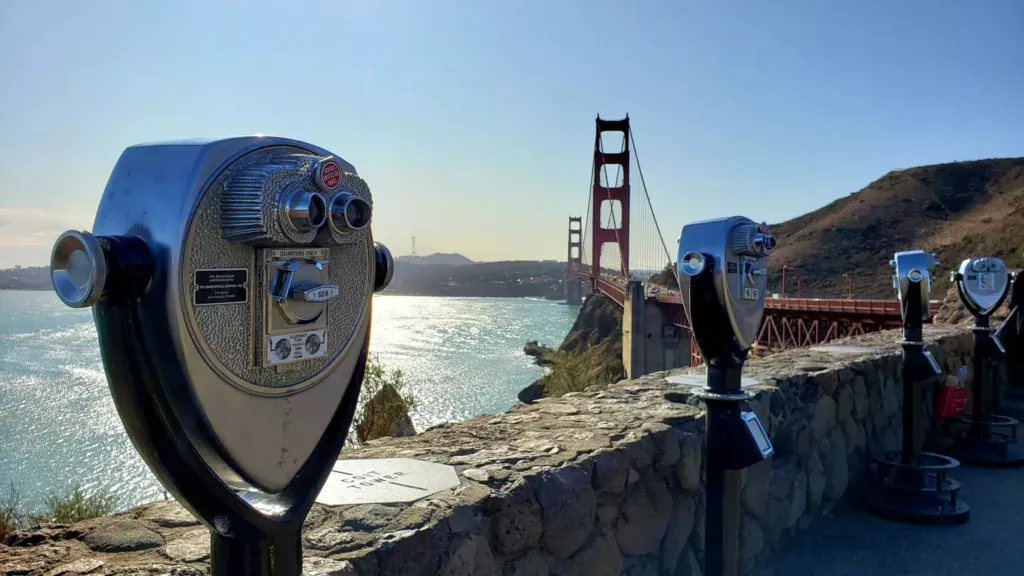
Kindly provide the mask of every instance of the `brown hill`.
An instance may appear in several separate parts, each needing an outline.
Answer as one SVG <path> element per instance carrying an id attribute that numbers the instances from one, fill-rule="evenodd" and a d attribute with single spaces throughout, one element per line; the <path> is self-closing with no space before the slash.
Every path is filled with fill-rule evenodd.
<path id="1" fill-rule="evenodd" d="M 942 299 L 949 287 L 948 272 L 969 256 L 994 256 L 1002 258 L 1010 268 L 1024 267 L 1024 157 L 949 163 L 893 171 L 859 191 L 815 211 L 772 227 L 780 245 L 770 258 L 770 287 L 781 293 L 781 268 L 784 263 L 796 269 L 787 273 L 788 295 L 795 296 L 797 276 L 801 279 L 801 296 L 822 297 L 846 297 L 847 281 L 842 274 L 852 272 L 854 298 L 890 298 L 894 296 L 889 261 L 895 251 L 919 249 L 935 252 L 940 261 L 933 287 L 933 298 Z"/>

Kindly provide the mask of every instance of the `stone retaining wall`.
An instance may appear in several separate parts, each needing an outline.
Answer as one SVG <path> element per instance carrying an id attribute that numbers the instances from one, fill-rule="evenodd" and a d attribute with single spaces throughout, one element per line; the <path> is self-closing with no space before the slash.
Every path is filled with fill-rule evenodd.
<path id="1" fill-rule="evenodd" d="M 634 380 L 516 407 L 506 413 L 438 426 L 412 438 L 385 439 L 343 454 L 348 458 L 412 457 L 456 466 L 463 485 L 409 505 L 315 506 L 304 529 L 308 574 L 401 575 L 654 575 L 698 575 L 703 545 L 702 406 L 683 388 L 666 382 L 664 372 Z M 858 484 L 868 450 L 895 450 L 900 444 L 901 365 L 896 332 L 883 332 L 843 342 L 880 349 L 877 354 L 843 355 L 800 349 L 749 361 L 744 376 L 762 380 L 751 403 L 775 442 L 775 456 L 743 472 L 741 560 L 747 570 L 812 524 Z M 158 502 L 112 517 L 72 526 L 49 526 L 14 534 L 0 549 L 0 574 L 62 575 L 81 574 L 192 576 L 207 573 L 208 535 L 176 502 Z M 928 327 L 929 346 L 948 374 L 970 361 L 970 334 L 960 329 Z M 931 413 L 929 396 L 923 416 Z"/>

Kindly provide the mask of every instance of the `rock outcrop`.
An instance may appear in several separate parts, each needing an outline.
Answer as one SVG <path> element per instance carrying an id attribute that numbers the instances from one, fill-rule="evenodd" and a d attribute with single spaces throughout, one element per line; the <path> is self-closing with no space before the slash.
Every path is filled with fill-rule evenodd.
<path id="1" fill-rule="evenodd" d="M 703 408 L 690 389 L 669 382 L 663 372 L 637 379 L 604 385 L 458 423 L 439 425 L 411 438 L 384 438 L 343 453 L 344 458 L 406 457 L 453 465 L 461 475 L 461 485 L 410 504 L 374 504 L 334 507 L 314 506 L 303 529 L 307 574 L 374 576 L 541 574 L 613 575 L 620 574 L 698 574 L 704 547 Z M 899 449 L 902 359 L 892 330 L 841 342 L 876 348 L 877 353 L 843 354 L 797 349 L 750 360 L 743 376 L 760 380 L 747 406 L 758 414 L 775 445 L 775 455 L 745 471 L 742 493 L 741 561 L 747 570 L 813 525 L 858 486 L 869 451 Z M 209 541 L 205 530 L 175 502 L 160 502 L 74 526 L 47 526 L 12 534 L 0 548 L 0 574 L 33 576 L 82 574 L 199 576 L 208 573 Z M 928 345 L 947 374 L 972 361 L 970 332 L 954 327 L 926 327 Z M 933 399 L 925 392 L 921 420 L 929 423 Z"/>
<path id="2" fill-rule="evenodd" d="M 519 392 L 519 401 L 529 403 L 541 397 L 564 393 L 564 380 L 572 380 L 578 392 L 588 385 L 609 383 L 620 379 L 625 376 L 622 364 L 622 309 L 610 299 L 602 294 L 593 294 L 588 296 L 573 325 L 556 352 L 538 345 L 535 341 L 528 342 L 523 352 L 540 359 L 537 364 L 551 368 L 550 372 Z M 575 372 L 567 378 L 567 372 Z"/>
<path id="3" fill-rule="evenodd" d="M 534 363 L 540 366 L 549 366 L 553 363 L 551 357 L 555 351 L 550 347 L 539 344 L 537 340 L 527 341 L 524 347 L 524 353 L 534 359 Z"/>

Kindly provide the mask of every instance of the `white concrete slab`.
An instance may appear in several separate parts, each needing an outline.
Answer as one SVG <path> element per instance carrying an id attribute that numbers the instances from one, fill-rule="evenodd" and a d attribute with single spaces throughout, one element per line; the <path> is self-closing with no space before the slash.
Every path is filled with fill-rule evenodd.
<path id="1" fill-rule="evenodd" d="M 375 503 L 395 503 L 412 502 L 439 492 L 459 485 L 460 481 L 454 467 L 418 460 L 403 458 L 339 460 L 334 466 L 323 488 L 317 497 L 316 502 L 329 506 Z"/>
<path id="2" fill-rule="evenodd" d="M 706 375 L 702 374 L 688 374 L 684 375 L 675 375 L 666 377 L 666 381 L 673 384 L 695 387 L 702 387 L 706 386 Z M 741 387 L 745 388 L 748 387 L 762 385 L 761 381 L 751 378 L 741 377 Z"/>
<path id="3" fill-rule="evenodd" d="M 869 354 L 878 353 L 878 349 L 865 347 L 851 346 L 819 346 L 809 347 L 808 350 L 818 352 L 834 354 Z"/>

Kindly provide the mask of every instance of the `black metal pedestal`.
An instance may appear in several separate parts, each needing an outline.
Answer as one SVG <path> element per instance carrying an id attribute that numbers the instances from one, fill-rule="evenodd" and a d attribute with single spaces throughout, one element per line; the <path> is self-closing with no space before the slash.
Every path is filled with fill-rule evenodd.
<path id="1" fill-rule="evenodd" d="M 903 368 L 902 447 L 900 451 L 873 455 L 869 462 L 862 501 L 870 513 L 892 520 L 918 524 L 961 524 L 969 521 L 969 506 L 957 497 L 961 485 L 947 475 L 960 465 L 956 458 L 919 451 L 917 418 L 920 401 L 918 386 L 934 382 L 937 375 L 931 359 L 924 350 L 922 320 L 917 311 L 921 306 L 917 290 L 912 290 L 903 305 L 913 313 L 904 313 Z"/>
<path id="2" fill-rule="evenodd" d="M 996 353 L 987 316 L 977 316 L 973 332 L 975 349 L 974 360 L 974 377 L 972 383 L 972 412 L 957 419 L 951 429 L 953 444 L 947 452 L 966 464 L 981 467 L 1015 467 L 1024 466 L 1024 456 L 1017 444 L 1017 428 L 1020 422 L 1013 418 L 989 413 L 993 384 L 989 374 L 989 365 Z"/>
<path id="3" fill-rule="evenodd" d="M 712 362 L 708 368 L 708 386 L 694 393 L 706 403 L 707 443 L 705 514 L 705 550 L 704 575 L 709 576 L 733 576 L 738 575 L 741 471 L 732 468 L 727 460 L 733 440 L 728 437 L 729 426 L 725 423 L 726 419 L 739 417 L 740 402 L 749 398 L 749 394 L 741 391 L 741 375 L 742 363 L 724 363 Z"/>
<path id="4" fill-rule="evenodd" d="M 960 482 L 948 477 L 948 473 L 960 465 L 956 459 L 933 453 L 921 452 L 914 462 L 903 463 L 903 452 L 891 452 L 874 456 L 869 464 L 866 480 L 868 488 L 864 495 L 865 505 L 873 514 L 892 520 L 922 524 L 961 524 L 969 521 L 969 506 L 958 498 Z"/>

